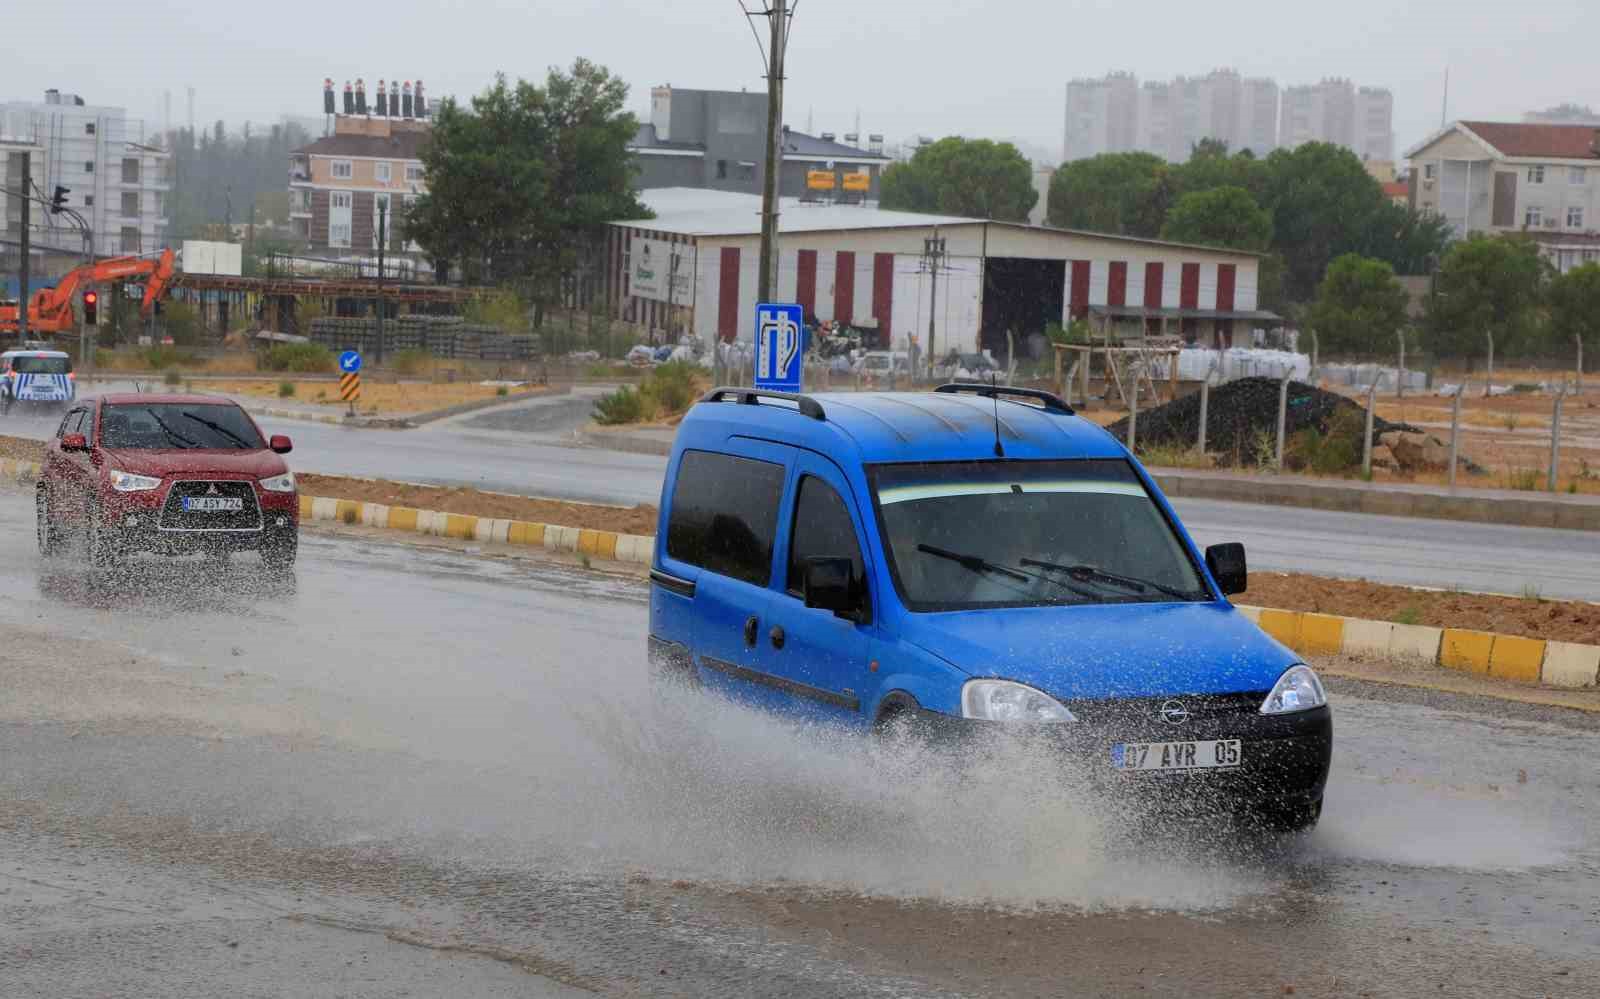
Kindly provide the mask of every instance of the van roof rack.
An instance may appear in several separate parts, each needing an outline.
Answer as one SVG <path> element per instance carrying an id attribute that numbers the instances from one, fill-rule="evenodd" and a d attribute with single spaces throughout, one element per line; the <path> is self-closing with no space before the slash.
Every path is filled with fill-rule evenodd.
<path id="1" fill-rule="evenodd" d="M 1074 415 L 1074 410 L 1056 394 L 1044 390 L 1019 387 L 1000 386 L 978 383 L 948 383 L 936 387 L 935 392 L 948 394 L 969 393 L 989 398 L 1012 397 L 1032 399 L 1040 402 L 1046 411 L 1064 415 Z"/>
<path id="2" fill-rule="evenodd" d="M 752 405 L 759 405 L 761 399 L 772 399 L 795 403 L 800 414 L 819 421 L 826 421 L 824 409 L 818 401 L 811 397 L 803 394 L 739 387 L 719 387 L 711 390 L 702 398 L 702 402 L 720 402 L 730 397 L 741 404 Z"/>

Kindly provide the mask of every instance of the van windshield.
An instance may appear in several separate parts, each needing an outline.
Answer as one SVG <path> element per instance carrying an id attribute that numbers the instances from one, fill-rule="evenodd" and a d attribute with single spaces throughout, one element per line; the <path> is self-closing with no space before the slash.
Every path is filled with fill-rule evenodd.
<path id="1" fill-rule="evenodd" d="M 875 465 L 868 470 L 896 589 L 910 610 L 924 612 L 996 607 L 1211 599 L 1199 573 L 1174 530 L 1127 462 L 1118 458 L 1058 461 L 998 461 Z"/>
<path id="2" fill-rule="evenodd" d="M 64 356 L 17 355 L 12 360 L 12 368 L 19 373 L 34 374 L 66 374 L 72 372 L 71 359 Z"/>

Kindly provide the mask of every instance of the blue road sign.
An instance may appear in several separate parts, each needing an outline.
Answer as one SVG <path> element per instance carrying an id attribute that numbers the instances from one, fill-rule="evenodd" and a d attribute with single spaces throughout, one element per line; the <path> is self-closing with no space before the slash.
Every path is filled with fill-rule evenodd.
<path id="1" fill-rule="evenodd" d="M 359 352 L 352 350 L 346 350 L 339 357 L 340 372 L 349 373 L 360 372 L 362 361 Z"/>
<path id="2" fill-rule="evenodd" d="M 757 305 L 754 388 L 774 391 L 797 392 L 801 391 L 803 308 L 797 304 L 764 303 Z"/>

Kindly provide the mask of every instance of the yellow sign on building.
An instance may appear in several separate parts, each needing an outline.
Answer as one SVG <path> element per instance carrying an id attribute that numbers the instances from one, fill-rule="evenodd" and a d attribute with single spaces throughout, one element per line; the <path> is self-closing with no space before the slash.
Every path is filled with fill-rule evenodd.
<path id="1" fill-rule="evenodd" d="M 871 177 L 869 173 L 862 171 L 843 175 L 843 190 L 854 192 L 866 192 L 870 190 Z"/>
<path id="2" fill-rule="evenodd" d="M 832 190 L 835 186 L 835 176 L 832 171 L 818 170 L 807 171 L 807 188 L 813 190 Z"/>

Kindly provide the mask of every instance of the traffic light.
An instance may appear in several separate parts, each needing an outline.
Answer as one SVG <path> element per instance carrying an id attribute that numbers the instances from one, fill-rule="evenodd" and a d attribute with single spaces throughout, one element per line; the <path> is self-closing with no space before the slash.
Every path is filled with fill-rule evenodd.
<path id="1" fill-rule="evenodd" d="M 50 206 L 50 210 L 52 214 L 59 214 L 65 206 L 66 202 L 66 196 L 71 189 L 60 185 L 56 185 L 54 190 L 54 194 Z"/>
<path id="2" fill-rule="evenodd" d="M 97 310 L 98 296 L 96 291 L 84 291 L 83 302 L 84 324 L 91 326 L 96 325 L 97 319 Z"/>

